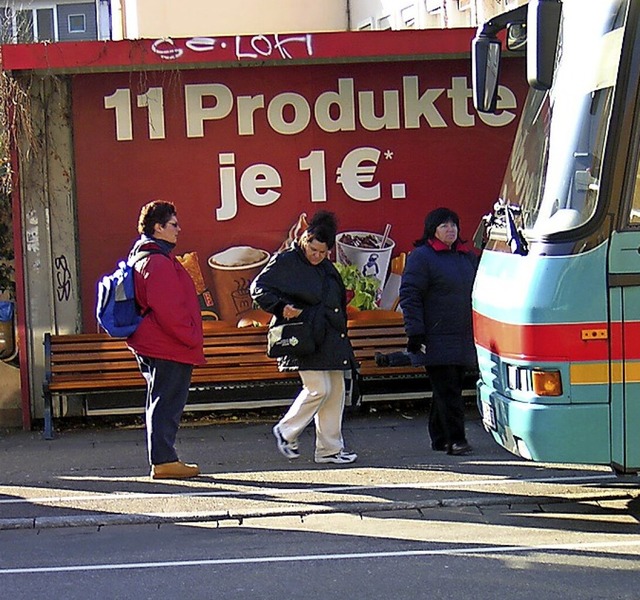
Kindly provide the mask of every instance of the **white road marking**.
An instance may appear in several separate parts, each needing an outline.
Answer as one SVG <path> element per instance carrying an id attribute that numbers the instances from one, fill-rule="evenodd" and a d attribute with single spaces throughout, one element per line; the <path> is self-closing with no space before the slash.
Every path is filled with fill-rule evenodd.
<path id="1" fill-rule="evenodd" d="M 391 551 L 359 553 L 316 554 L 304 555 L 251 557 L 190 560 L 163 561 L 153 562 L 73 565 L 63 566 L 8 568 L 0 568 L 0 575 L 80 572 L 147 569 L 228 565 L 245 565 L 270 563 L 365 559 L 400 558 L 443 555 L 447 556 L 470 555 L 483 555 L 528 552 L 542 552 L 595 550 L 605 548 L 625 548 L 640 547 L 640 540 L 635 541 L 618 541 L 528 546 L 499 546 L 452 548 L 425 550 Z"/>

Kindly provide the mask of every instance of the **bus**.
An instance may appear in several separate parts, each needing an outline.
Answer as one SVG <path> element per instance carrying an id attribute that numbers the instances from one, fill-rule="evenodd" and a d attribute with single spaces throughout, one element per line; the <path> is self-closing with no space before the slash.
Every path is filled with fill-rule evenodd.
<path id="1" fill-rule="evenodd" d="M 610 465 L 617 474 L 638 473 L 640 463 L 640 0 L 534 0 L 494 18 L 479 29 L 472 47 L 474 102 L 477 111 L 493 112 L 500 104 L 498 88 L 501 52 L 526 49 L 527 77 L 530 87 L 498 197 L 475 235 L 482 250 L 472 300 L 479 373 L 477 401 L 484 425 L 498 443 L 519 457 L 545 462 Z"/>

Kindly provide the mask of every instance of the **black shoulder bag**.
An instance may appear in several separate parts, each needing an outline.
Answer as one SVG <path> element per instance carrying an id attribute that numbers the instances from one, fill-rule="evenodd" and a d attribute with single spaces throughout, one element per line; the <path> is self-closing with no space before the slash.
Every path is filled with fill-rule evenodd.
<path id="1" fill-rule="evenodd" d="M 283 323 L 271 325 L 268 330 L 267 339 L 267 355 L 272 358 L 288 356 L 302 356 L 314 353 L 316 346 L 312 324 L 304 321 L 292 321 Z"/>

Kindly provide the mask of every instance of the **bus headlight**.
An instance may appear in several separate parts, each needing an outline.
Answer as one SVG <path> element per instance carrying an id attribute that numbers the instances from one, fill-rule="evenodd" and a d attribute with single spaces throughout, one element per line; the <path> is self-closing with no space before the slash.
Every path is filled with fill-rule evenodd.
<path id="1" fill-rule="evenodd" d="M 509 388 L 515 391 L 530 393 L 543 397 L 558 396 L 563 394 L 560 370 L 552 370 L 534 369 L 510 364 L 506 365 L 507 371 L 507 383 Z"/>
<path id="2" fill-rule="evenodd" d="M 533 389 L 534 393 L 540 396 L 558 396 L 562 395 L 562 385 L 560 372 L 556 370 L 548 371 L 542 371 L 534 370 L 532 371 Z"/>

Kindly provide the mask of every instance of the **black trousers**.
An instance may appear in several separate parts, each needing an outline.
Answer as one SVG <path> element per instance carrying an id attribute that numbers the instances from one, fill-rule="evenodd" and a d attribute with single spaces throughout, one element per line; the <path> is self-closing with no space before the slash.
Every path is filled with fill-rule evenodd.
<path id="1" fill-rule="evenodd" d="M 148 456 L 150 465 L 157 465 L 177 461 L 178 457 L 175 447 L 175 443 L 181 417 L 187 401 L 193 366 L 173 361 L 136 355 L 140 370 L 147 383 L 147 393 L 145 411 Z"/>
<path id="2" fill-rule="evenodd" d="M 426 368 L 432 387 L 433 394 L 428 427 L 433 449 L 445 450 L 449 444 L 466 442 L 464 415 L 464 401 L 462 396 L 463 382 L 465 367 L 457 365 L 435 365 Z"/>

